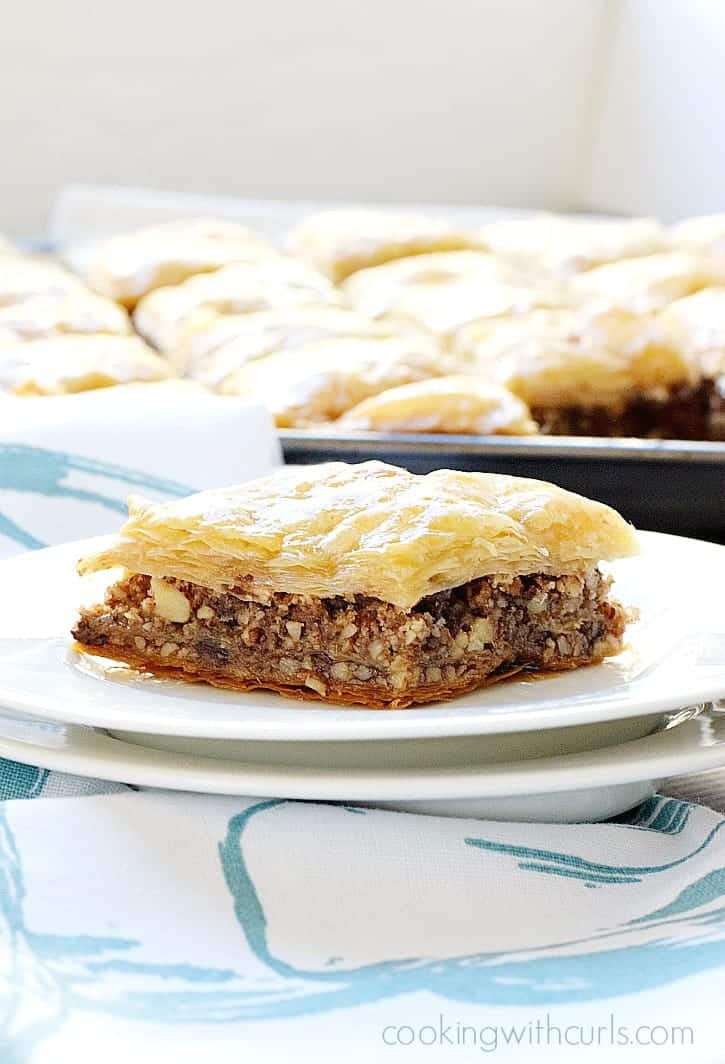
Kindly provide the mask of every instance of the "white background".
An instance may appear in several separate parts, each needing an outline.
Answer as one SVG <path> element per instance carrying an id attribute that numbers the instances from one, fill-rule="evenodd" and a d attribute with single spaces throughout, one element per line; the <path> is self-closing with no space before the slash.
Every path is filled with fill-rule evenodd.
<path id="1" fill-rule="evenodd" d="M 168 0 L 127 0 L 122 6 L 77 0 L 25 0 L 8 8 L 0 35 L 0 228 L 19 233 L 42 233 L 57 188 L 67 181 L 89 181 L 265 198 L 316 198 L 608 208 L 675 216 L 725 208 L 725 142 L 721 134 L 725 91 L 725 5 L 715 0 L 373 0 L 355 4 L 329 0 L 206 0 L 201 5 Z"/>

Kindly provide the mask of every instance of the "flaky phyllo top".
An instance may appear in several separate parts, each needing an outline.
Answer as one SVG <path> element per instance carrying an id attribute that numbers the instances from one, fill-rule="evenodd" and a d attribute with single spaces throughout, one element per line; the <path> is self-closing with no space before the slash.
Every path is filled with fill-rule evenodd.
<path id="1" fill-rule="evenodd" d="M 218 591 L 243 584 L 245 593 L 285 592 L 323 597 L 363 593 L 408 610 L 424 596 L 491 574 L 577 573 L 600 562 L 637 553 L 635 531 L 613 509 L 547 483 L 503 475 L 440 470 L 421 476 L 375 461 L 356 465 L 340 463 L 284 468 L 269 476 L 230 488 L 207 491 L 161 505 L 131 497 L 129 518 L 110 547 L 80 562 L 81 573 L 121 566 L 134 573 L 187 580 Z"/>

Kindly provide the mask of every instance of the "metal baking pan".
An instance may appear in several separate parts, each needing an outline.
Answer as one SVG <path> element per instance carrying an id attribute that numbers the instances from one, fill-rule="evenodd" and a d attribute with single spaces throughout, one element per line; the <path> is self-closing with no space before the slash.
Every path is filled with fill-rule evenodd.
<path id="1" fill-rule="evenodd" d="M 361 433 L 350 435 L 294 430 L 279 431 L 285 460 L 296 465 L 338 460 L 352 462 L 379 459 L 420 473 L 442 468 L 503 473 L 547 480 L 612 505 L 639 527 L 725 542 L 725 443 L 714 442 L 567 437 L 530 438 Z"/>

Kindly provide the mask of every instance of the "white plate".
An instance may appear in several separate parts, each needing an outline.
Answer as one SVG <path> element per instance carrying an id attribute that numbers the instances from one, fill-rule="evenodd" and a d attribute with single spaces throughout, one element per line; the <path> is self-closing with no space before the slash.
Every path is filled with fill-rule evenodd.
<path id="1" fill-rule="evenodd" d="M 373 711 L 297 701 L 266 692 L 234 693 L 174 680 L 155 679 L 74 651 L 69 634 L 79 600 L 100 595 L 97 577 L 84 590 L 75 572 L 75 559 L 98 546 L 99 541 L 87 541 L 23 555 L 0 564 L 0 705 L 53 720 L 152 734 L 247 740 L 368 740 L 519 732 L 642 716 L 713 700 L 725 694 L 725 547 L 653 533 L 641 533 L 642 554 L 612 566 L 620 599 L 640 609 L 640 620 L 631 626 L 628 647 L 621 655 L 596 666 L 536 679 L 523 679 L 499 684 L 446 703 L 402 711 Z"/>
<path id="2" fill-rule="evenodd" d="M 703 771 L 725 765 L 725 713 L 712 710 L 656 734 L 609 748 L 525 762 L 481 766 L 472 761 L 469 741 L 458 739 L 458 759 L 445 767 L 412 768 L 382 767 L 375 760 L 375 750 L 365 744 L 347 744 L 360 752 L 358 762 L 330 768 L 325 759 L 326 744 L 317 744 L 317 763 L 296 764 L 296 744 L 290 744 L 289 757 L 276 764 L 257 764 L 165 752 L 123 742 L 93 728 L 0 715 L 0 756 L 64 772 L 139 785 L 200 792 L 262 797 L 351 802 L 430 814 L 544 821 L 570 821 L 603 819 L 628 809 L 653 793 L 659 780 L 674 774 Z"/>

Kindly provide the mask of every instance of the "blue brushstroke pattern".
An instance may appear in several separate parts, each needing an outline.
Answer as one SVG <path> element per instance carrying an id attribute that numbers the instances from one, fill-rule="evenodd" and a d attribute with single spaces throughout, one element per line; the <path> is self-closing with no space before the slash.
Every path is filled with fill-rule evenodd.
<path id="1" fill-rule="evenodd" d="M 449 958 L 396 958 L 351 968 L 324 965 L 323 970 L 307 970 L 274 956 L 267 943 L 267 918 L 244 855 L 245 833 L 252 822 L 289 804 L 282 800 L 259 801 L 231 818 L 219 847 L 220 861 L 239 928 L 264 974 L 251 978 L 230 968 L 208 968 L 190 963 L 164 964 L 135 958 L 143 943 L 127 938 L 37 934 L 25 928 L 23 913 L 24 888 L 20 858 L 4 814 L 0 809 L 0 930 L 10 937 L 17 986 L 11 1001 L 0 1001 L 0 1061 L 26 1061 L 31 1049 L 59 1029 L 71 1013 L 90 1011 L 124 1019 L 168 1024 L 191 1023 L 223 1024 L 258 1019 L 286 1019 L 366 1004 L 424 990 L 454 1001 L 483 1005 L 551 1005 L 589 1001 L 646 990 L 725 965 L 725 905 L 714 904 L 725 897 L 725 875 L 721 869 L 701 877 L 670 903 L 626 925 L 612 927 L 585 938 L 514 952 L 485 952 Z M 570 870 L 586 884 L 598 877 L 621 877 L 634 882 L 682 864 L 704 850 L 717 836 L 721 821 L 687 856 L 661 865 L 621 867 L 583 860 L 577 856 L 474 839 L 462 839 L 462 853 L 483 862 L 480 873 L 486 876 L 485 855 L 506 856 L 518 864 L 542 865 L 526 870 L 532 875 Z M 16 1031 L 13 1026 L 24 987 L 20 959 L 26 972 L 30 963 L 33 984 L 46 986 L 41 1013 Z M 671 833 L 685 803 L 660 818 L 663 833 Z M 655 940 L 627 944 L 622 937 L 640 933 L 643 925 L 656 932 Z M 661 805 L 649 809 L 650 822 L 658 820 Z"/>
<path id="2" fill-rule="evenodd" d="M 719 898 L 725 896 L 725 868 L 719 868 L 711 872 L 689 885 L 670 903 L 644 917 L 636 918 L 628 923 L 637 924 L 674 915 L 680 915 L 710 904 Z"/>
<path id="3" fill-rule="evenodd" d="M 170 497 L 180 497 L 190 494 L 194 489 L 178 482 L 115 464 L 88 459 L 79 455 L 20 444 L 0 444 L 0 491 L 5 490 L 39 495 L 51 498 L 65 498 L 98 505 L 124 515 L 127 508 L 123 500 L 97 492 L 74 487 L 64 482 L 74 472 L 96 475 L 126 486 L 140 488 Z M 0 513 L 0 534 L 28 549 L 36 549 L 48 545 L 20 526 L 8 516 Z"/>
<path id="4" fill-rule="evenodd" d="M 523 846 L 517 846 L 474 837 L 466 838 L 465 843 L 471 847 L 512 857 L 526 859 L 518 862 L 520 868 L 552 874 L 569 876 L 591 882 L 607 876 L 609 882 L 640 882 L 644 876 L 668 871 L 687 862 L 707 847 L 715 836 L 725 825 L 724 820 L 716 824 L 699 846 L 685 856 L 659 866 L 621 866 L 590 861 L 577 856 Z M 668 816 L 664 833 L 667 833 L 672 817 Z"/>

